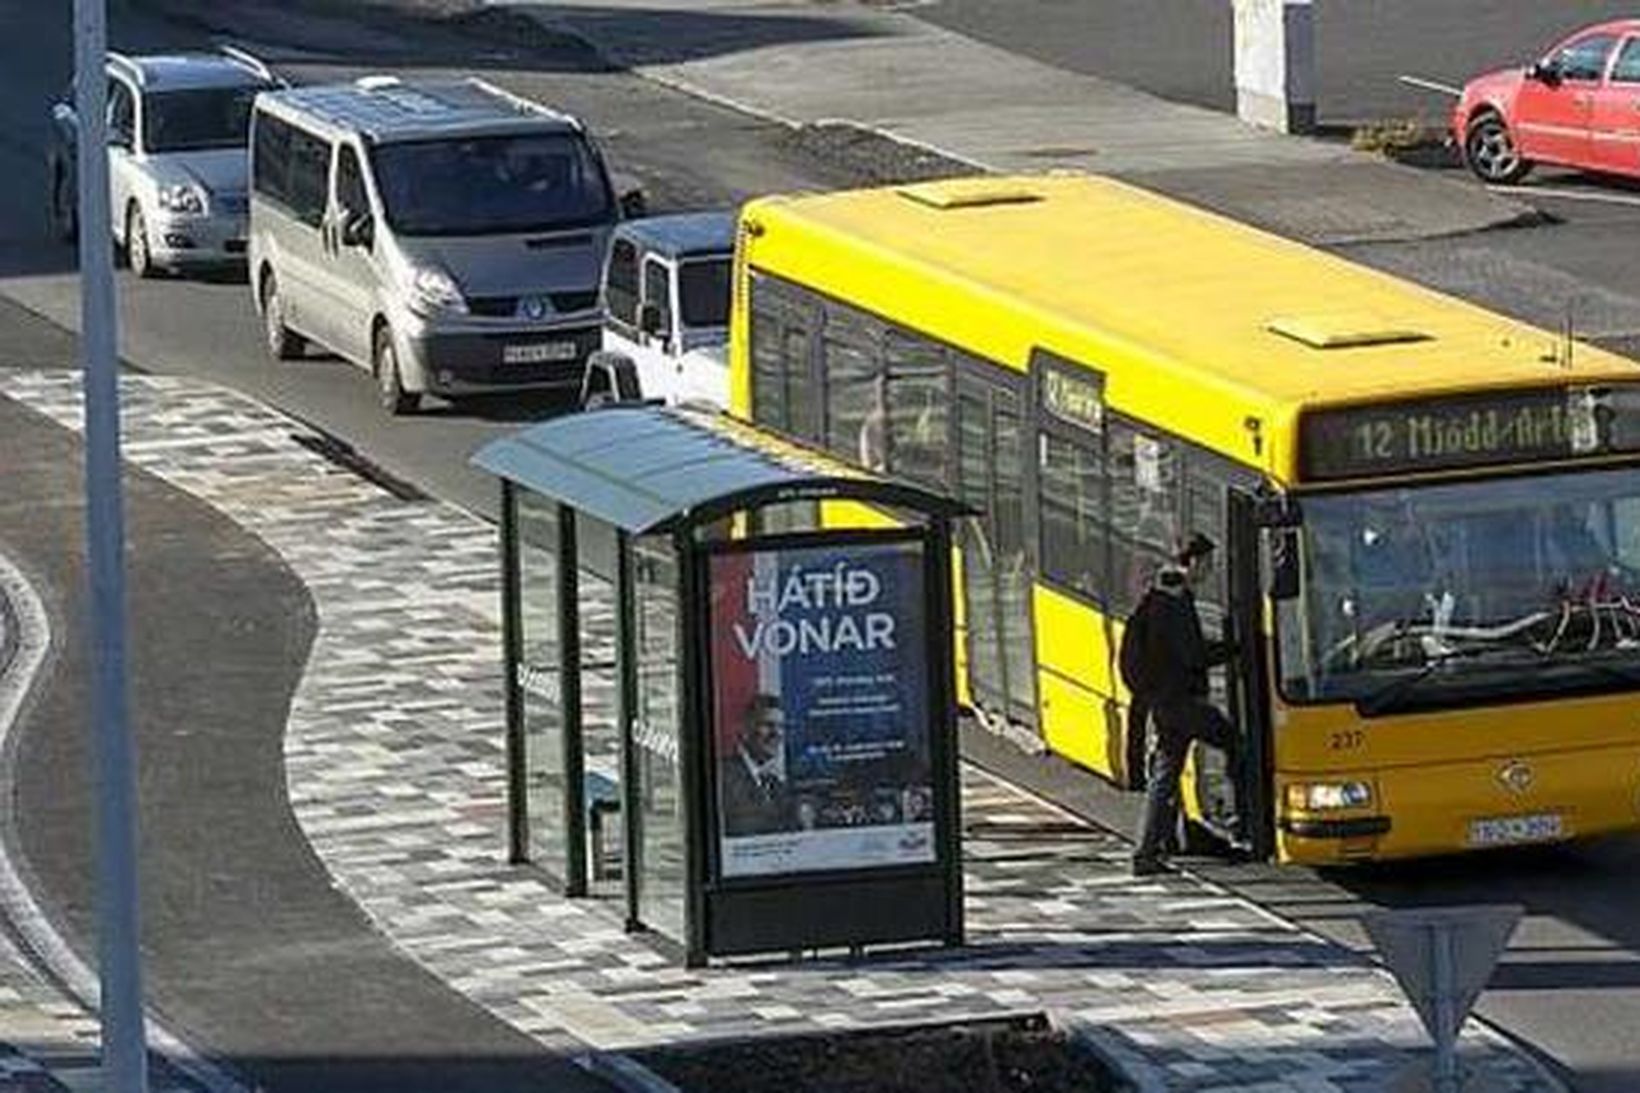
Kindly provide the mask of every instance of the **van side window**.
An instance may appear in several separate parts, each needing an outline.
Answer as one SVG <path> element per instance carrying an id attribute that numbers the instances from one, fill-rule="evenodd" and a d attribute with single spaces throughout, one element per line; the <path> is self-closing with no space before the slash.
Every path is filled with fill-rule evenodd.
<path id="1" fill-rule="evenodd" d="M 110 142 L 129 146 L 135 137 L 135 103 L 132 91 L 121 80 L 112 78 L 108 80 L 107 95 L 107 129 Z"/>
<path id="2" fill-rule="evenodd" d="M 660 326 L 663 336 L 671 331 L 672 324 L 671 279 L 669 266 L 651 257 L 645 262 L 643 276 L 643 290 L 644 304 L 656 307 L 660 313 Z"/>
<path id="3" fill-rule="evenodd" d="M 293 130 L 287 123 L 266 113 L 258 112 L 254 123 L 252 188 L 257 195 L 284 206 L 289 206 L 288 185 L 290 146 Z"/>
<path id="4" fill-rule="evenodd" d="M 613 243 L 610 255 L 605 290 L 605 303 L 611 318 L 630 327 L 636 327 L 639 290 L 638 263 L 638 250 L 631 241 L 617 238 Z"/>
<path id="5" fill-rule="evenodd" d="M 294 216 L 305 224 L 316 228 L 322 223 L 328 198 L 331 145 L 326 141 L 299 130 L 293 130 L 290 143 L 287 205 Z"/>
<path id="6" fill-rule="evenodd" d="M 370 214 L 371 208 L 361 166 L 355 149 L 349 145 L 342 145 L 338 154 L 336 185 L 336 198 L 339 211 L 345 216 Z"/>

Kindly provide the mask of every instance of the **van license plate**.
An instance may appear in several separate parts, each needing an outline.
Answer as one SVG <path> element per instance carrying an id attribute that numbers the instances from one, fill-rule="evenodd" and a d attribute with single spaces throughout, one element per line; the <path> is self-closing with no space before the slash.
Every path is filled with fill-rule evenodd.
<path id="1" fill-rule="evenodd" d="M 518 345 L 508 345 L 503 347 L 503 364 L 527 364 L 573 360 L 578 354 L 578 344 L 572 341 L 564 341 Z"/>
<path id="2" fill-rule="evenodd" d="M 1479 819 L 1469 822 L 1468 841 L 1471 846 L 1490 846 L 1537 842 L 1558 839 L 1564 836 L 1564 824 L 1560 814 L 1547 813 L 1510 817 Z"/>

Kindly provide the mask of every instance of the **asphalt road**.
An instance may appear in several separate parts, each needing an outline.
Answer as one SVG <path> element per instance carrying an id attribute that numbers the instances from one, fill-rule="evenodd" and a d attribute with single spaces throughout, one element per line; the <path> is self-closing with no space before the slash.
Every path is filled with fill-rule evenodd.
<path id="1" fill-rule="evenodd" d="M 1321 876 L 1300 870 L 1238 869 L 1218 874 L 1225 883 L 1350 944 L 1361 943 L 1355 920 L 1362 907 L 1380 903 L 1520 900 L 1533 911 L 1485 1003 L 1485 1012 L 1576 1072 L 1580 1090 L 1640 1089 L 1640 1052 L 1630 1035 L 1640 1024 L 1640 921 L 1627 910 L 1640 904 L 1640 841 L 1628 840 L 1537 855 L 1506 855 L 1419 867 Z M 822 188 L 847 181 L 845 171 L 796 150 L 775 127 L 600 69 L 584 50 L 570 42 L 497 43 L 436 32 L 262 16 L 257 3 L 235 7 L 241 37 L 268 44 L 270 57 L 304 79 L 351 74 L 367 69 L 482 68 L 508 86 L 579 112 L 602 136 L 617 166 L 642 177 L 659 207 L 705 207 L 769 189 Z M 554 407 L 537 402 L 441 409 L 405 422 L 385 419 L 364 373 L 327 359 L 276 367 L 262 355 L 245 286 L 173 281 L 137 283 L 122 280 L 125 355 L 139 366 L 219 381 L 257 396 L 340 436 L 399 476 L 479 512 L 491 508 L 493 485 L 466 467 L 466 457 L 481 442 Z M 1619 346 L 1640 345 L 1640 301 L 1629 289 L 1633 239 L 1640 230 L 1640 193 L 1575 176 L 1537 178 L 1526 196 L 1562 218 L 1558 225 L 1454 239 L 1351 249 L 1354 257 L 1537 321 L 1570 310 L 1578 330 Z M 68 251 L 41 238 L 41 161 L 48 101 L 67 81 L 66 5 L 0 0 L 0 64 L 8 92 L 0 98 L 0 292 L 70 327 L 77 307 Z M 1187 98 L 1204 83 L 1213 49 L 1191 39 L 1193 20 L 1222 12 L 1222 0 L 1111 0 L 1098 6 L 1043 0 L 948 0 L 923 12 L 935 20 L 989 20 L 968 29 L 1039 56 L 1052 48 L 1071 66 L 1098 58 L 1108 74 Z M 1395 12 L 1378 33 L 1361 35 L 1362 57 L 1374 41 L 1406 39 L 1402 14 L 1427 7 L 1485 12 L 1493 44 L 1512 36 L 1531 41 L 1548 33 L 1547 22 L 1581 20 L 1567 11 L 1604 5 L 1422 4 L 1359 2 L 1360 12 Z M 1059 771 L 1056 791 L 1114 827 L 1126 828 L 1131 801 Z M 202 31 L 135 19 L 118 27 L 117 41 L 134 48 L 188 44 Z M 1464 57 L 1418 36 L 1404 48 L 1453 62 Z"/>
<path id="2" fill-rule="evenodd" d="M 1409 117 L 1440 118 L 1446 98 L 1399 86 L 1395 76 L 1404 73 L 1456 84 L 1477 73 L 1529 60 L 1568 31 L 1602 19 L 1634 15 L 1639 8 L 1620 0 L 1315 0 L 1318 114 L 1323 123 L 1343 124 Z M 1175 100 L 1234 110 L 1231 3 L 1227 0 L 937 0 L 916 13 L 930 21 L 1063 68 L 1116 80 Z"/>

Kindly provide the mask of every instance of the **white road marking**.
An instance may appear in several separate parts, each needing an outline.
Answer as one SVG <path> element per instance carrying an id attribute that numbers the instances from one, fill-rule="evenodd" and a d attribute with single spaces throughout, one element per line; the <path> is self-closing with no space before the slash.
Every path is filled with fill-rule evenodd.
<path id="1" fill-rule="evenodd" d="M 1609 204 L 1640 208 L 1640 194 L 1602 193 L 1552 186 L 1533 186 L 1489 185 L 1487 189 L 1495 193 L 1525 197 L 1535 196 Z"/>
<path id="2" fill-rule="evenodd" d="M 1462 88 L 1440 82 L 1410 75 L 1402 75 L 1395 77 L 1399 82 L 1420 89 L 1435 91 L 1455 98 L 1462 97 Z"/>

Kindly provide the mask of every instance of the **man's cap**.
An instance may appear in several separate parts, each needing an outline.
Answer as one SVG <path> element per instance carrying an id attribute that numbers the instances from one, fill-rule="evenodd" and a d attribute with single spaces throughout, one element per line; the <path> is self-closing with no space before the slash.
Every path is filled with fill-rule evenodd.
<path id="1" fill-rule="evenodd" d="M 1201 532 L 1196 532 L 1181 546 L 1176 555 L 1177 560 L 1182 564 L 1187 564 L 1199 557 L 1210 555 L 1216 550 L 1217 545 L 1213 539 Z"/>

